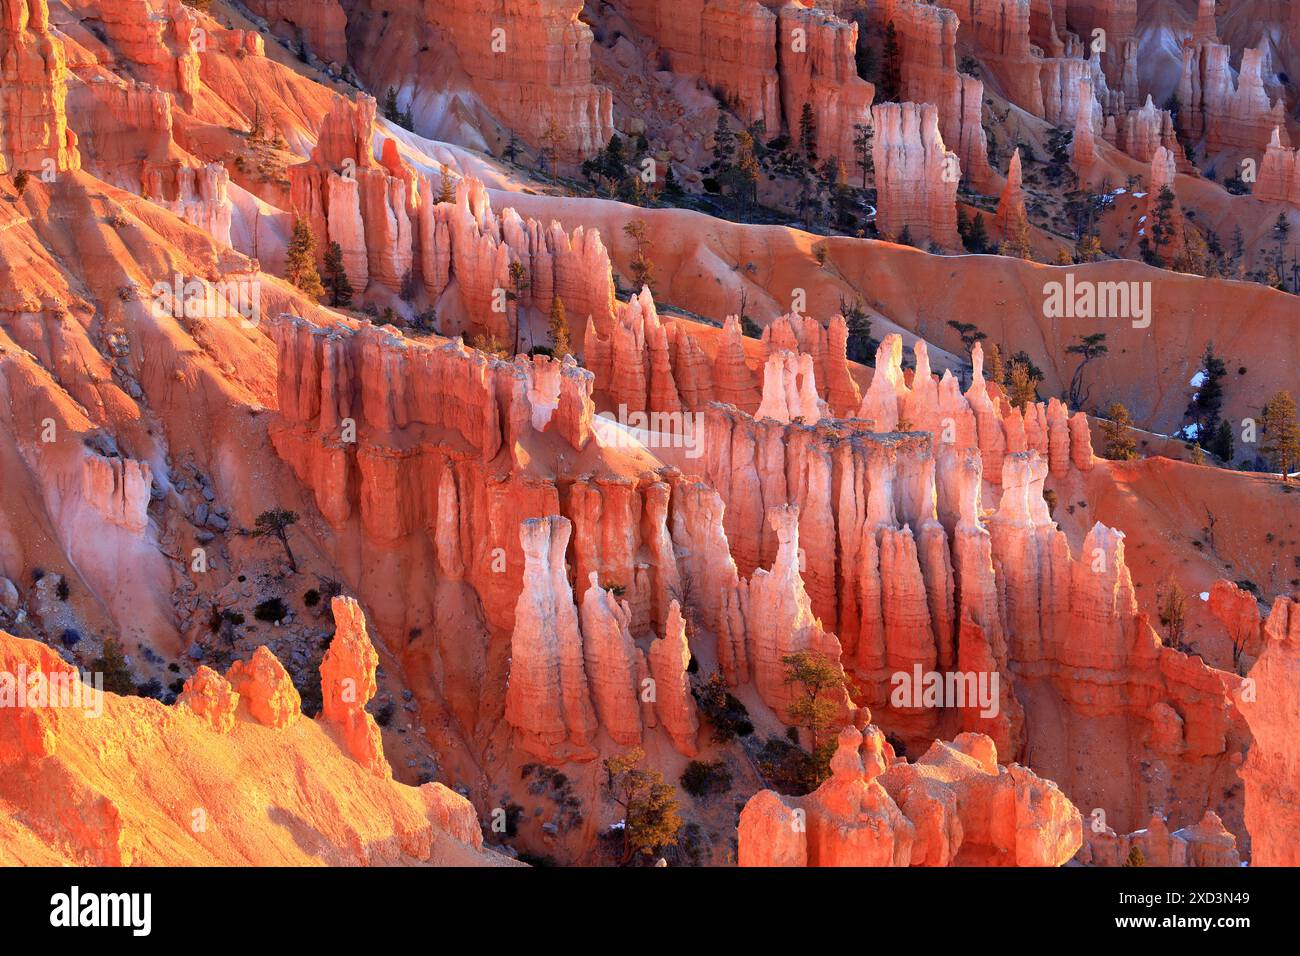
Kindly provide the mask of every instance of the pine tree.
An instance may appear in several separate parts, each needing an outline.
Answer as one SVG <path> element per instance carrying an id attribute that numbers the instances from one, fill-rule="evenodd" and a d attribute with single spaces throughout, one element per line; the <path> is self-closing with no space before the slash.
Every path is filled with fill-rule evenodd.
<path id="1" fill-rule="evenodd" d="M 508 271 L 511 282 L 513 288 L 507 292 L 507 300 L 514 303 L 515 309 L 513 354 L 518 355 L 520 351 L 520 338 L 524 317 L 524 289 L 529 280 L 527 270 L 521 261 L 515 260 L 509 263 Z"/>
<path id="2" fill-rule="evenodd" d="M 1157 616 L 1165 631 L 1165 645 L 1176 649 L 1184 649 L 1186 633 L 1186 592 L 1171 571 L 1158 588 L 1157 593 Z"/>
<path id="3" fill-rule="evenodd" d="M 744 207 L 757 203 L 757 187 L 761 166 L 756 155 L 754 136 L 747 130 L 738 133 L 736 137 L 735 164 L 732 168 L 736 194 L 741 198 Z"/>
<path id="4" fill-rule="evenodd" d="M 1007 371 L 1000 347 L 995 342 L 985 351 L 985 376 L 987 380 L 996 384 L 1001 388 L 1005 388 Z"/>
<path id="5" fill-rule="evenodd" d="M 512 164 L 516 162 L 522 151 L 517 135 L 514 130 L 511 129 L 507 142 L 502 151 L 502 158 Z"/>
<path id="6" fill-rule="evenodd" d="M 883 47 L 883 63 L 878 93 L 878 102 L 898 102 L 901 95 L 901 53 L 896 28 L 891 20 L 886 26 Z"/>
<path id="7" fill-rule="evenodd" d="M 1287 213 L 1279 213 L 1272 230 L 1277 242 L 1277 251 L 1275 263 L 1275 268 L 1278 279 L 1276 286 L 1285 291 L 1285 284 L 1284 277 L 1286 270 L 1286 247 L 1290 236 L 1291 228 Z"/>
<path id="8" fill-rule="evenodd" d="M 1258 424 L 1264 440 L 1260 444 L 1260 449 L 1281 472 L 1284 481 L 1289 481 L 1289 473 L 1300 466 L 1300 425 L 1297 421 L 1297 411 L 1295 399 L 1284 390 L 1276 393 L 1267 404 Z"/>
<path id="9" fill-rule="evenodd" d="M 983 214 L 977 212 L 971 220 L 968 237 L 965 243 L 966 250 L 976 254 L 982 254 L 988 251 L 989 238 Z"/>
<path id="10" fill-rule="evenodd" d="M 1076 248 L 1076 254 L 1079 262 L 1084 263 L 1099 261 L 1103 256 L 1103 252 L 1099 236 L 1095 233 L 1089 232 L 1079 238 Z"/>
<path id="11" fill-rule="evenodd" d="M 541 138 L 542 153 L 547 163 L 548 170 L 553 180 L 558 176 L 558 157 L 565 140 L 565 136 L 555 119 L 551 118 Z"/>
<path id="12" fill-rule="evenodd" d="M 399 123 L 401 115 L 398 105 L 397 90 L 391 86 L 387 88 L 381 114 L 390 122 Z"/>
<path id="13" fill-rule="evenodd" d="M 1169 186 L 1164 186 L 1159 193 L 1154 222 L 1148 225 L 1155 246 L 1144 242 L 1144 257 L 1149 264 L 1164 268 L 1167 263 L 1164 254 L 1165 247 L 1172 241 L 1174 233 L 1173 215 L 1176 203 L 1176 195 Z"/>
<path id="14" fill-rule="evenodd" d="M 1221 420 L 1208 446 L 1208 450 L 1225 463 L 1231 463 L 1234 455 L 1234 436 L 1231 424 L 1225 420 Z"/>
<path id="15" fill-rule="evenodd" d="M 1107 418 L 1102 424 L 1102 431 L 1106 441 L 1104 457 L 1111 460 L 1127 461 L 1137 457 L 1135 441 L 1129 430 L 1132 425 L 1130 413 L 1122 403 L 1113 402 L 1107 411 Z"/>
<path id="16" fill-rule="evenodd" d="M 332 307 L 347 308 L 351 306 L 354 291 L 349 280 L 344 267 L 342 246 L 337 242 L 331 242 L 326 252 L 324 264 L 324 283 L 330 295 Z"/>
<path id="17" fill-rule="evenodd" d="M 853 144 L 856 158 L 855 165 L 862 170 L 862 188 L 866 190 L 868 173 L 873 171 L 872 148 L 873 132 L 870 124 L 855 124 Z"/>
<path id="18" fill-rule="evenodd" d="M 647 235 L 645 222 L 641 220 L 632 220 L 625 224 L 624 229 L 625 234 L 634 241 L 636 249 L 630 263 L 633 285 L 638 293 L 642 287 L 649 288 L 653 294 L 655 282 L 655 271 L 653 262 L 648 258 L 649 241 Z"/>
<path id="19" fill-rule="evenodd" d="M 1027 218 L 1019 214 L 1008 227 L 1006 236 L 1001 244 L 999 251 L 1001 255 L 1030 261 L 1034 260 L 1031 229 Z"/>
<path id="20" fill-rule="evenodd" d="M 799 144 L 810 165 L 816 163 L 817 159 L 816 143 L 817 139 L 817 127 L 815 115 L 810 103 L 805 102 L 802 107 L 799 128 Z"/>
<path id="21" fill-rule="evenodd" d="M 851 361 L 866 365 L 872 361 L 879 342 L 871 336 L 871 323 L 861 298 L 855 299 L 851 305 L 841 297 L 840 304 L 840 312 L 845 318 L 848 335 L 846 346 L 846 357 Z"/>
<path id="22" fill-rule="evenodd" d="M 549 330 L 553 341 L 552 354 L 557 360 L 562 359 L 567 355 L 572 354 L 569 329 L 565 309 L 562 299 L 557 294 L 552 301 L 549 320 Z"/>
<path id="23" fill-rule="evenodd" d="M 456 187 L 453 179 L 448 172 L 444 171 L 441 177 L 439 193 L 435 201 L 437 204 L 448 203 L 454 204 L 456 200 Z"/>
<path id="24" fill-rule="evenodd" d="M 624 152 L 622 140 L 618 134 L 613 133 L 607 145 L 598 158 L 598 165 L 600 174 L 610 181 L 615 182 L 621 181 L 626 174 L 627 159 Z"/>
<path id="25" fill-rule="evenodd" d="M 735 146 L 735 134 L 731 129 L 725 113 L 720 113 L 717 119 L 714 132 L 713 159 L 711 170 L 716 174 L 721 174 L 732 162 Z"/>
<path id="26" fill-rule="evenodd" d="M 325 293 L 316 265 L 316 239 L 307 220 L 300 217 L 295 220 L 286 258 L 285 279 L 311 298 L 318 299 Z"/>
<path id="27" fill-rule="evenodd" d="M 1185 413 L 1196 427 L 1196 440 L 1201 447 L 1208 448 L 1217 431 L 1223 400 L 1222 380 L 1227 375 L 1224 361 L 1216 355 L 1211 341 L 1206 347 L 1201 364 L 1202 380 Z"/>
<path id="28" fill-rule="evenodd" d="M 1035 403 L 1038 399 L 1037 388 L 1038 382 L 1033 376 L 1031 367 L 1022 361 L 1013 360 L 1008 367 L 1006 374 L 1006 387 L 1007 399 L 1013 407 L 1023 410 L 1026 406 Z"/>

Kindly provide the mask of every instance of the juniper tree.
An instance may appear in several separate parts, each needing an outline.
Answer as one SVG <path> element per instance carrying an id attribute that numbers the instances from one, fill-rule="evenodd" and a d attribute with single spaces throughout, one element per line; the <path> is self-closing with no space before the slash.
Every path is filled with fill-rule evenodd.
<path id="1" fill-rule="evenodd" d="M 642 769 L 640 765 L 646 756 L 640 746 L 621 754 L 603 760 L 606 793 L 624 810 L 622 865 L 630 862 L 637 853 L 650 854 L 665 846 L 675 845 L 682 823 L 678 811 L 674 788 L 665 782 L 660 771 Z"/>
<path id="2" fill-rule="evenodd" d="M 259 514 L 255 520 L 255 528 L 250 534 L 254 537 L 274 537 L 281 543 L 293 573 L 299 572 L 296 561 L 288 540 L 287 529 L 297 522 L 299 517 L 297 513 L 280 507 L 275 507 Z"/>
<path id="3" fill-rule="evenodd" d="M 1072 377 L 1068 392 L 1068 399 L 1071 409 L 1080 409 L 1087 398 L 1088 393 L 1084 388 L 1084 371 L 1091 362 L 1108 354 L 1109 349 L 1105 343 L 1106 333 L 1098 332 L 1083 336 L 1078 336 L 1079 342 L 1068 346 L 1065 351 L 1069 354 L 1080 355 L 1081 360 Z"/>
<path id="4" fill-rule="evenodd" d="M 800 692 L 786 710 L 795 725 L 809 730 L 813 755 L 818 753 L 822 733 L 831 727 L 838 713 L 838 707 L 833 697 L 835 691 L 843 689 L 845 678 L 843 670 L 823 654 L 805 650 L 781 657 L 784 669 L 783 684 L 789 687 L 798 686 Z"/>

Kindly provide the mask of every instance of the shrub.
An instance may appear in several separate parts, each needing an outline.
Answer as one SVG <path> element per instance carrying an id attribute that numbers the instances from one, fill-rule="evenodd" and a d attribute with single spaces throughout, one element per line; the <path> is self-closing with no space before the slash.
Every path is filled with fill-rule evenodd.
<path id="1" fill-rule="evenodd" d="M 506 828 L 505 833 L 507 837 L 514 838 L 518 833 L 518 825 L 525 813 L 524 809 L 521 805 L 512 802 L 505 807 L 505 824 Z"/>
<path id="2" fill-rule="evenodd" d="M 56 595 L 60 601 L 66 602 L 69 598 L 70 594 L 70 586 L 65 578 L 61 578 L 56 587 Z"/>
<path id="3" fill-rule="evenodd" d="M 265 600 L 259 603 L 254 610 L 254 616 L 257 620 L 272 623 L 282 620 L 288 615 L 288 609 L 282 599 L 277 597 Z"/>
<path id="4" fill-rule="evenodd" d="M 103 690 L 123 696 L 132 694 L 135 690 L 134 680 L 128 667 L 120 643 L 116 638 L 110 637 L 104 639 L 102 654 L 92 664 L 92 670 L 103 674 Z"/>
<path id="5" fill-rule="evenodd" d="M 70 628 L 64 630 L 61 635 L 60 640 L 66 648 L 71 648 L 77 645 L 82 639 L 82 635 L 75 629 Z"/>
<path id="6" fill-rule="evenodd" d="M 757 756 L 759 770 L 767 784 L 779 792 L 794 795 L 803 795 L 816 788 L 819 783 L 817 763 L 814 757 L 784 737 L 771 737 L 766 741 Z"/>
<path id="7" fill-rule="evenodd" d="M 746 737 L 753 733 L 754 729 L 744 705 L 728 691 L 722 676 L 715 671 L 702 686 L 692 687 L 692 693 L 700 708 L 714 726 L 713 739 L 719 743 L 726 743 L 737 737 Z"/>
<path id="8" fill-rule="evenodd" d="M 315 607 L 320 603 L 321 597 L 319 590 L 313 588 L 306 591 L 303 596 L 304 605 L 308 607 Z"/>
<path id="9" fill-rule="evenodd" d="M 720 760 L 712 762 L 693 760 L 686 767 L 680 778 L 681 787 L 693 797 L 702 798 L 715 793 L 724 793 L 732 787 L 732 774 Z"/>

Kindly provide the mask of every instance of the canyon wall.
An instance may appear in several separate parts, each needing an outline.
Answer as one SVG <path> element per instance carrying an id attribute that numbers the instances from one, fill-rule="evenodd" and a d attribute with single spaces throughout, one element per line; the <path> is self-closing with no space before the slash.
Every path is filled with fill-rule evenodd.
<path id="1" fill-rule="evenodd" d="M 481 0 L 426 0 L 423 6 L 424 19 L 439 28 L 450 41 L 464 70 L 487 107 L 529 144 L 538 148 L 552 125 L 559 133 L 559 158 L 565 162 L 578 162 L 604 147 L 613 133 L 612 94 L 592 84 L 591 59 L 592 30 L 578 18 L 582 8 L 581 0 L 533 0 L 492 6 Z"/>
<path id="2" fill-rule="evenodd" d="M 982 122 L 984 87 L 979 79 L 958 71 L 956 49 L 959 19 L 953 11 L 912 0 L 876 0 L 869 11 L 880 30 L 893 23 L 900 48 L 900 98 L 918 104 L 932 104 L 936 107 L 943 139 L 957 155 L 961 173 L 977 191 L 994 195 L 1001 187 L 1000 178 L 989 164 L 986 137 Z"/>
<path id="3" fill-rule="evenodd" d="M 1241 774 L 1245 782 L 1245 819 L 1251 838 L 1252 866 L 1300 866 L 1300 848 L 1294 836 L 1300 828 L 1300 793 L 1296 787 L 1300 777 L 1300 755 L 1293 727 L 1300 679 L 1300 603 L 1287 597 L 1278 597 L 1264 627 L 1265 645 L 1261 656 L 1249 673 L 1249 688 L 1243 688 L 1238 700 L 1254 739 Z"/>
<path id="4" fill-rule="evenodd" d="M 0 173 L 16 170 L 46 172 L 48 161 L 54 170 L 76 169 L 80 163 L 75 134 L 68 128 L 66 106 L 68 73 L 63 43 L 50 32 L 48 0 L 1 0 L 0 5 Z"/>
<path id="5" fill-rule="evenodd" d="M 1258 49 L 1243 50 L 1240 71 L 1235 79 L 1230 65 L 1231 47 L 1213 42 L 1204 42 L 1184 49 L 1183 71 L 1178 90 L 1179 102 L 1183 105 L 1178 118 L 1185 133 L 1194 141 L 1203 141 L 1208 156 L 1222 151 L 1261 158 L 1266 151 L 1276 129 L 1280 130 L 1281 145 L 1291 145 L 1286 130 L 1286 107 L 1282 101 L 1271 103 L 1263 82 L 1263 52 Z"/>
<path id="6" fill-rule="evenodd" d="M 337 0 L 245 0 L 249 10 L 266 20 L 275 35 L 302 44 L 324 63 L 342 65 L 348 62 L 346 29 L 347 16 Z"/>

